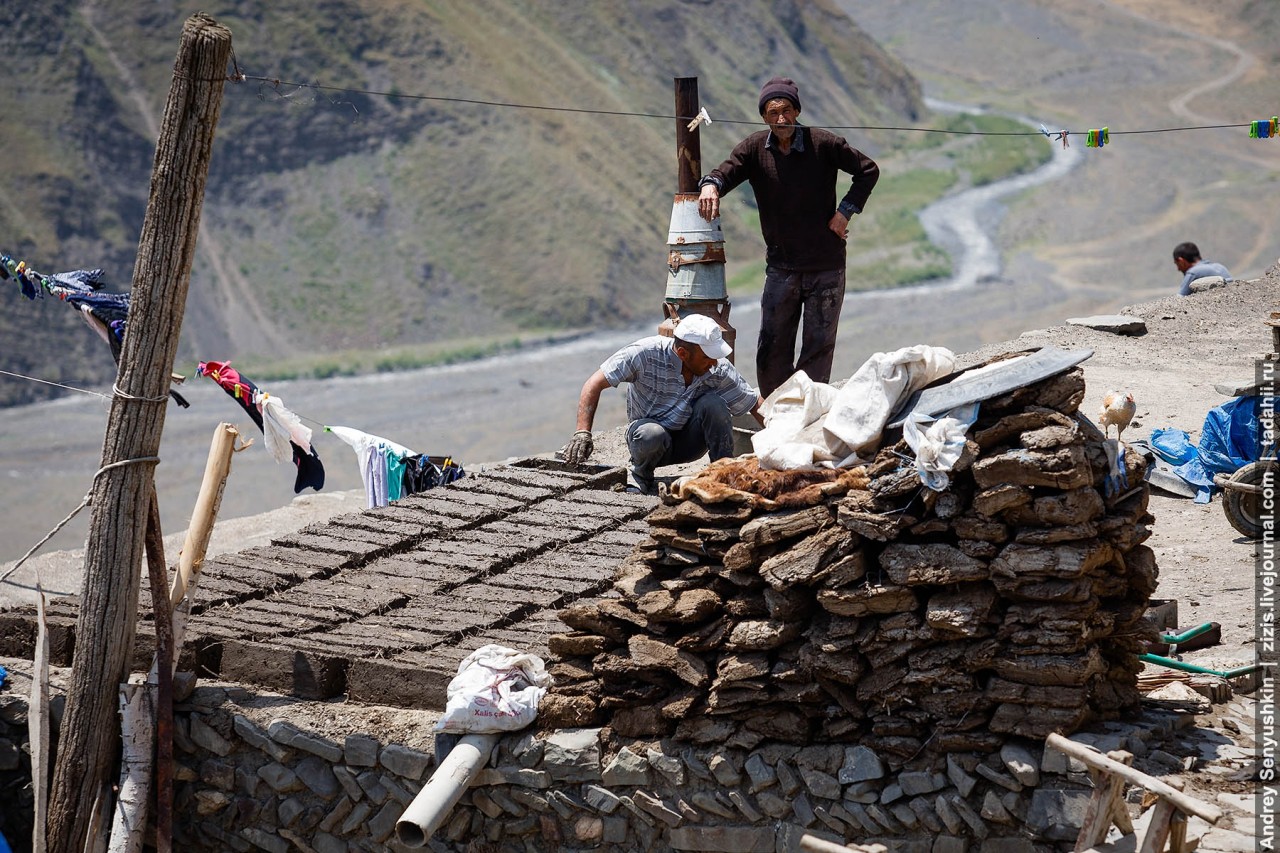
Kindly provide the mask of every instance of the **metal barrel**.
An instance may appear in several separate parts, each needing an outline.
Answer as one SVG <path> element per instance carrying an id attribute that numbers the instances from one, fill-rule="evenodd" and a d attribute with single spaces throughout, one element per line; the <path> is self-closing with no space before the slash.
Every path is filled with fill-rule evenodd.
<path id="1" fill-rule="evenodd" d="M 709 222 L 698 213 L 698 193 L 676 193 L 674 202 L 668 238 L 668 276 L 666 290 L 667 301 L 724 301 L 727 297 L 723 235 L 718 217 Z"/>

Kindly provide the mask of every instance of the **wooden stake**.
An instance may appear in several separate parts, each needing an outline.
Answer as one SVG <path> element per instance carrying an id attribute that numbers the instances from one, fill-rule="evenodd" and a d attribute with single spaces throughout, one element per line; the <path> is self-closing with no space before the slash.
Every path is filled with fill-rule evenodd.
<path id="1" fill-rule="evenodd" d="M 153 489 L 153 466 L 138 461 L 156 457 L 163 428 L 169 378 L 173 368 L 189 283 L 213 140 L 231 48 L 231 32 L 200 12 L 185 22 L 156 151 L 148 206 L 142 227 L 133 280 L 130 315 L 104 441 L 101 466 L 118 465 L 96 478 L 76 632 L 77 644 L 50 797 L 48 836 L 50 853 L 80 853 L 89 835 L 95 798 L 105 793 L 112 770 L 117 735 L 116 690 L 124 678 L 133 639 L 147 506 Z"/>
<path id="2" fill-rule="evenodd" d="M 179 558 L 179 564 L 169 599 L 172 606 L 176 607 L 195 583 L 203 562 L 218 514 L 235 447 L 235 441 L 239 434 L 235 427 L 227 423 L 220 423 L 214 432 L 201 486 Z M 180 639 L 175 646 L 174 660 L 181 645 Z"/>
<path id="3" fill-rule="evenodd" d="M 46 831 L 48 796 L 50 725 L 48 634 L 43 590 L 38 572 L 36 579 L 38 630 L 34 652 L 32 691 L 28 715 L 29 740 L 33 793 L 33 832 L 32 847 L 33 853 L 45 853 L 47 848 Z"/>
<path id="4" fill-rule="evenodd" d="M 174 646 L 172 610 L 169 600 L 169 585 L 157 497 L 153 489 L 146 540 L 146 550 L 150 591 L 153 607 L 156 656 L 155 681 L 147 680 L 154 703 L 155 763 L 153 776 L 156 811 L 156 831 L 155 844 L 157 853 L 170 853 L 172 844 L 173 695 L 172 683 L 176 653 Z M 136 823 L 144 827 L 148 798 L 143 797 L 141 817 Z"/>

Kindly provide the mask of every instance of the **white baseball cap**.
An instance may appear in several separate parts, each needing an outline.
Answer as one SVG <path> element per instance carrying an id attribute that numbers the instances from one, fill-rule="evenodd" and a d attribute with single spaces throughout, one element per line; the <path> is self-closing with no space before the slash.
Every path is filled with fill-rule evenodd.
<path id="1" fill-rule="evenodd" d="M 678 340 L 699 346 L 707 356 L 716 359 L 727 357 L 733 350 L 724 340 L 721 328 L 711 317 L 699 314 L 690 314 L 682 319 L 674 329 L 674 335 Z"/>

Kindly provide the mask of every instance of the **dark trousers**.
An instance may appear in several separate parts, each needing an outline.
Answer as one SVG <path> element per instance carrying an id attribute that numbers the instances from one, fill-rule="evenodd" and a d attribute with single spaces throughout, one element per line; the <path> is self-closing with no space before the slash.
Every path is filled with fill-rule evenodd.
<path id="1" fill-rule="evenodd" d="M 761 396 L 767 397 L 796 371 L 803 370 L 814 381 L 829 383 L 839 319 L 845 292 L 845 272 L 844 268 L 818 272 L 793 272 L 769 266 L 767 270 L 761 304 L 762 311 L 757 353 L 757 379 Z M 799 358 L 795 356 L 796 339 L 802 316 L 803 326 Z"/>
<path id="2" fill-rule="evenodd" d="M 731 417 L 725 400 L 716 393 L 707 393 L 694 402 L 692 417 L 683 428 L 671 432 L 652 419 L 639 419 L 630 423 L 627 429 L 626 438 L 631 457 L 630 480 L 646 492 L 654 491 L 654 471 L 658 467 L 695 461 L 706 452 L 714 460 L 734 455 Z"/>

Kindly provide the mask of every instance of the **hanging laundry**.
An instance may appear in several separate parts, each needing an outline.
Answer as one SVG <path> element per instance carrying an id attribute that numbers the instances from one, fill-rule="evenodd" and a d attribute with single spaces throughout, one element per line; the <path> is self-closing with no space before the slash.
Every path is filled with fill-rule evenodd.
<path id="1" fill-rule="evenodd" d="M 430 456 L 417 455 L 404 459 L 403 492 L 407 494 L 414 494 L 453 482 L 466 476 L 464 469 L 449 457 L 444 457 L 438 465 Z"/>
<path id="2" fill-rule="evenodd" d="M 3 278 L 16 277 L 27 299 L 43 298 L 46 291 L 75 308 L 83 321 L 108 344 L 115 364 L 119 364 L 131 301 L 130 293 L 104 292 L 104 273 L 102 269 L 71 271 L 46 275 L 34 271 L 23 261 L 18 261 L 6 254 L 0 254 L 0 272 Z M 168 393 L 182 408 L 189 408 L 189 402 L 172 388 Z"/>
<path id="3" fill-rule="evenodd" d="M 353 448 L 359 461 L 362 479 L 365 487 L 367 506 L 371 508 L 385 506 L 404 495 L 403 481 L 406 459 L 419 456 L 415 451 L 384 438 L 351 428 L 340 426 L 326 426 L 325 431 L 330 432 Z"/>
<path id="4" fill-rule="evenodd" d="M 284 407 L 279 398 L 261 392 L 255 383 L 243 376 L 227 362 L 208 361 L 198 363 L 196 373 L 210 378 L 239 404 L 263 433 L 266 447 L 278 463 L 287 458 L 284 449 L 286 441 L 297 471 L 294 487 L 295 495 L 309 486 L 317 491 L 322 490 L 325 480 L 325 471 L 318 454 L 310 442 L 311 430 L 300 423 L 296 415 Z"/>

